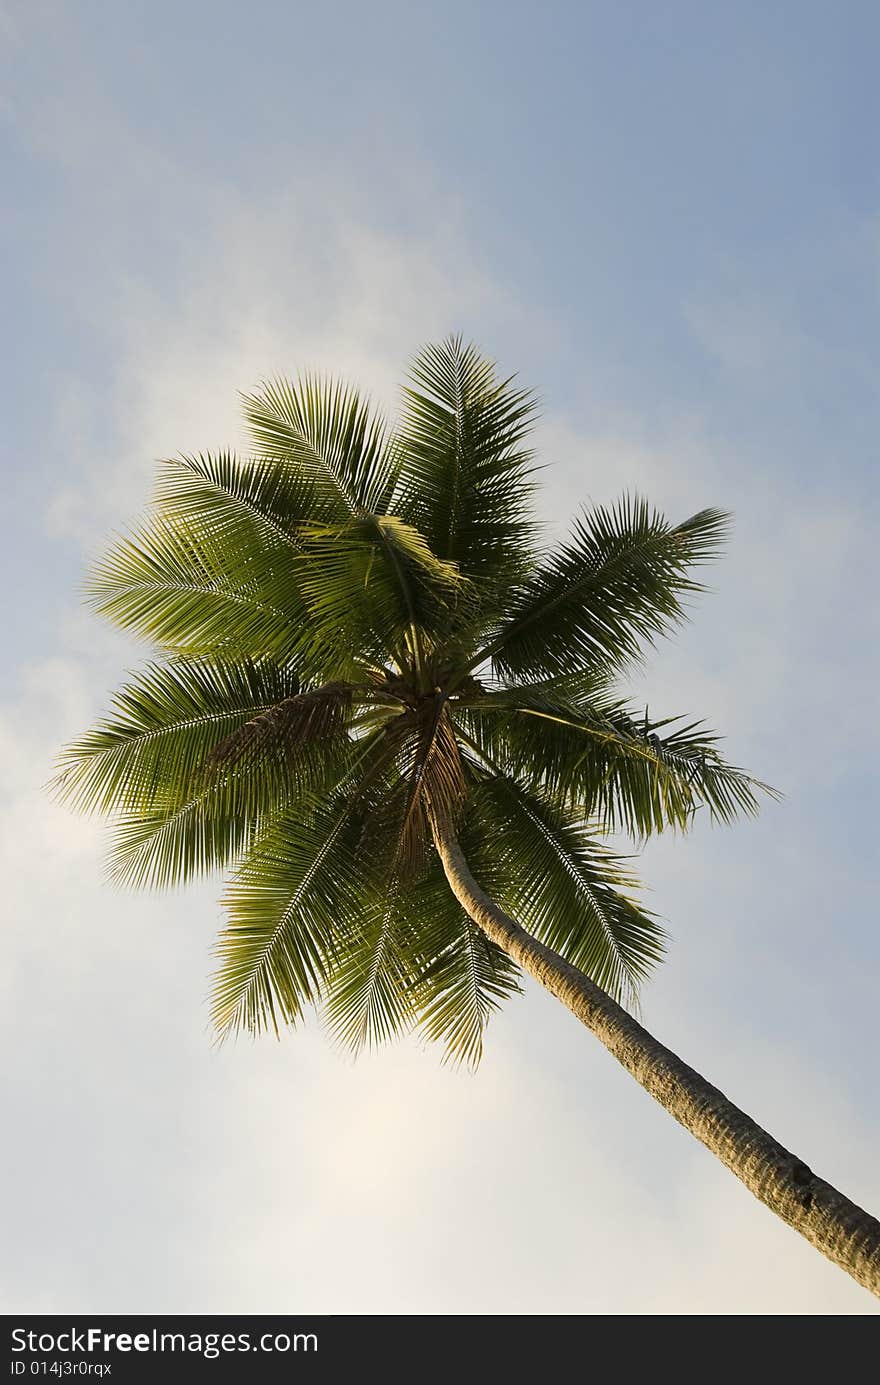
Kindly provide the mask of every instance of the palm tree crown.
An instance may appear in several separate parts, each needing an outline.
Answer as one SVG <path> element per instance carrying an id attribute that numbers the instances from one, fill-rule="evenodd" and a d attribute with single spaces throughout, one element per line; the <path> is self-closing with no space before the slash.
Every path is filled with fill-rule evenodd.
<path id="1" fill-rule="evenodd" d="M 157 657 L 115 695 L 112 712 L 65 751 L 55 784 L 76 806 L 113 815 L 111 872 L 124 885 L 171 886 L 214 870 L 230 870 L 211 1010 L 218 1031 L 280 1029 L 319 1004 L 334 1035 L 355 1049 L 416 1026 L 458 1060 L 477 1062 L 489 1014 L 518 987 L 518 966 L 472 922 L 449 888 L 431 837 L 441 822 L 452 828 L 477 880 L 523 926 L 616 998 L 629 1002 L 663 951 L 663 930 L 634 897 L 632 873 L 602 840 L 614 830 L 640 839 L 669 827 L 687 829 L 700 805 L 722 822 L 755 810 L 762 785 L 721 758 L 714 735 L 630 710 L 614 685 L 646 646 L 684 617 L 683 599 L 700 589 L 692 569 L 717 554 L 727 516 L 710 508 L 674 525 L 635 497 L 579 516 L 565 545 L 545 552 L 534 519 L 534 465 L 528 442 L 535 400 L 457 338 L 423 349 L 411 368 L 399 422 L 391 430 L 355 392 L 318 377 L 272 381 L 244 401 L 254 455 L 187 455 L 162 464 L 152 510 L 137 532 L 117 543 L 90 578 L 90 598 L 102 615 L 153 643 Z"/>

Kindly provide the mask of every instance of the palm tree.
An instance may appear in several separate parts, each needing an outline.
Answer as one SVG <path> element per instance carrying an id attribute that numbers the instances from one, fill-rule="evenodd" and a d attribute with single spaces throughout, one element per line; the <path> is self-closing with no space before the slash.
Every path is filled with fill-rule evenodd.
<path id="1" fill-rule="evenodd" d="M 127 886 L 168 886 L 230 868 L 211 1009 L 217 1032 L 280 1030 L 319 1006 L 334 1037 L 356 1050 L 416 1027 L 458 1061 L 477 1064 L 488 1019 L 526 972 L 557 996 L 657 1100 L 784 1220 L 866 1287 L 880 1293 L 880 1225 L 812 1171 L 642 1027 L 631 1012 L 640 985 L 663 954 L 663 931 L 637 900 L 631 871 L 602 839 L 617 831 L 639 840 L 665 829 L 687 829 L 700 808 L 722 823 L 755 811 L 766 787 L 723 759 L 712 734 L 630 709 L 614 685 L 645 647 L 683 618 L 685 600 L 700 589 L 692 569 L 717 554 L 727 516 L 707 509 L 675 525 L 635 497 L 579 516 L 565 545 L 542 551 L 533 514 L 534 464 L 527 442 L 536 402 L 455 337 L 421 352 L 411 369 L 398 426 L 392 431 L 356 393 L 319 377 L 269 383 L 243 401 L 255 455 L 188 455 L 162 464 L 152 512 L 136 533 L 119 541 L 89 579 L 96 610 L 156 645 L 159 655 L 115 695 L 113 711 L 65 751 L 55 785 L 75 805 L 114 816 L 110 872 Z"/>

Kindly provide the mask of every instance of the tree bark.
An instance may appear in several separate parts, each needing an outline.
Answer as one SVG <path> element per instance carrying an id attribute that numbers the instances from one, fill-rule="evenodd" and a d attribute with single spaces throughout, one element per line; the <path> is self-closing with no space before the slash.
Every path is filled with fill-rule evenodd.
<path id="1" fill-rule="evenodd" d="M 433 822 L 434 839 L 451 889 L 474 923 L 526 971 L 565 1004 L 645 1090 L 740 1179 L 752 1193 L 822 1253 L 870 1291 L 880 1297 L 880 1222 L 822 1179 L 700 1075 L 657 1040 L 588 977 L 528 933 L 493 902 L 472 875 L 458 841 L 449 827 Z"/>

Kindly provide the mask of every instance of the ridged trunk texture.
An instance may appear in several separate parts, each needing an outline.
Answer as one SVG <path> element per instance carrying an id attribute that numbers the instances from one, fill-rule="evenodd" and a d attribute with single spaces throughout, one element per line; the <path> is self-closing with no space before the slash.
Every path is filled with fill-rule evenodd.
<path id="1" fill-rule="evenodd" d="M 880 1297 L 880 1223 L 817 1175 L 686 1063 L 655 1039 L 627 1012 L 581 972 L 531 936 L 497 906 L 474 879 L 454 833 L 435 822 L 434 837 L 451 889 L 473 921 L 530 975 L 555 995 L 605 1046 L 623 1067 L 676 1119 L 740 1179 L 752 1193 L 822 1253 L 870 1291 Z"/>

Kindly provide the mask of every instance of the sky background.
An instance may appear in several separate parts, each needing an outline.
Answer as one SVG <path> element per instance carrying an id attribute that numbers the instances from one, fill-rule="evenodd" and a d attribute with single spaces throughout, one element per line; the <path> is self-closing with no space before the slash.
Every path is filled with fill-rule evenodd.
<path id="1" fill-rule="evenodd" d="M 42 790 L 59 744 L 91 721 L 142 653 L 83 611 L 77 592 L 87 560 L 143 509 L 156 457 L 238 441 L 238 395 L 267 375 L 317 365 L 355 379 L 391 408 L 406 361 L 423 342 L 460 330 L 540 392 L 544 519 L 560 533 L 579 504 L 638 488 L 677 520 L 708 504 L 735 511 L 735 534 L 687 631 L 660 648 L 631 690 L 658 712 L 701 715 L 725 734 L 727 754 L 786 792 L 757 822 L 650 844 L 642 871 L 673 939 L 669 959 L 643 998 L 646 1025 L 857 1203 L 880 1210 L 876 1013 L 880 964 L 873 859 L 877 821 L 877 451 L 880 434 L 880 166 L 877 161 L 879 12 L 873 3 L 479 2 L 272 3 L 0 0 L 3 317 L 4 668 L 0 700 L 0 856 L 6 924 L 0 982 L 3 1228 L 0 1301 L 5 1312 L 291 1312 L 485 1314 L 872 1314 L 875 1302 L 774 1217 L 646 1096 L 557 1003 L 532 987 L 493 1022 L 477 1076 L 441 1067 L 440 1054 L 408 1041 L 352 1064 L 313 1025 L 282 1040 L 211 1047 L 204 1002 L 220 884 L 149 898 L 115 891 L 102 880 L 100 827 L 50 803 Z"/>

